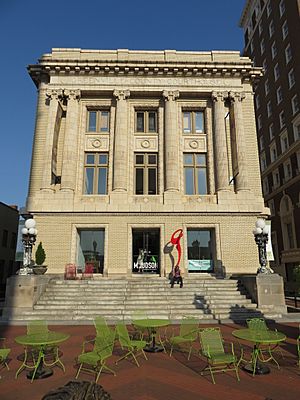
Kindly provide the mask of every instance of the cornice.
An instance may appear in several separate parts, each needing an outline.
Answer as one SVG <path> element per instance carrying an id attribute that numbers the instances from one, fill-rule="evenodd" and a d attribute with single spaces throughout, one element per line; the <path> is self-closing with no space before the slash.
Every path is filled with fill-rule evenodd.
<path id="1" fill-rule="evenodd" d="M 252 66 L 250 61 L 241 59 L 240 61 L 216 62 L 195 62 L 191 63 L 187 62 L 153 62 L 149 61 L 145 62 L 109 61 L 85 60 L 87 61 L 58 59 L 40 60 L 40 64 L 28 65 L 28 71 L 34 82 L 38 85 L 47 76 L 68 76 L 85 75 L 96 76 L 103 75 L 158 76 L 170 76 L 221 77 L 238 77 L 244 82 L 254 82 L 262 76 L 262 68 Z"/>

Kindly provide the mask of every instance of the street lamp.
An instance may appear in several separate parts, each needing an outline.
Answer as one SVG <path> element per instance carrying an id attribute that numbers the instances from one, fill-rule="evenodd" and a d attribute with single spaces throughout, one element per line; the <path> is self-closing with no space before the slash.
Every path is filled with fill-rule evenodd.
<path id="1" fill-rule="evenodd" d="M 255 228 L 253 231 L 255 241 L 258 247 L 259 259 L 260 266 L 257 271 L 257 273 L 260 273 L 267 274 L 271 272 L 267 266 L 266 243 L 267 245 L 268 239 L 268 229 L 265 223 L 265 220 L 260 218 L 256 221 Z"/>
<path id="2" fill-rule="evenodd" d="M 30 218 L 25 221 L 25 226 L 22 230 L 22 243 L 24 248 L 23 259 L 23 266 L 24 267 L 20 268 L 19 275 L 27 275 L 31 273 L 32 271 L 31 267 L 30 267 L 32 259 L 32 247 L 34 246 L 36 239 L 37 233 L 37 229 L 35 228 L 36 224 L 36 221 L 32 218 Z"/>

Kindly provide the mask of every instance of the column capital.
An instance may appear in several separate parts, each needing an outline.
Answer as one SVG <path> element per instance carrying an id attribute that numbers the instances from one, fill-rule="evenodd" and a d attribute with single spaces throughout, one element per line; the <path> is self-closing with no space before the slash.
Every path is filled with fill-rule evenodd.
<path id="1" fill-rule="evenodd" d="M 81 96 L 81 91 L 78 89 L 68 89 L 64 90 L 64 95 L 67 99 L 78 100 L 78 102 Z"/>
<path id="2" fill-rule="evenodd" d="M 230 91 L 228 95 L 228 96 L 230 100 L 230 101 L 234 102 L 235 101 L 239 101 L 241 102 L 246 96 L 244 92 L 236 92 Z"/>
<path id="3" fill-rule="evenodd" d="M 225 101 L 226 98 L 228 98 L 228 92 L 221 92 L 213 91 L 212 93 L 212 97 L 213 101 Z"/>
<path id="4" fill-rule="evenodd" d="M 126 89 L 124 90 L 114 90 L 113 92 L 113 96 L 116 97 L 117 100 L 126 100 L 130 95 L 130 90 Z"/>
<path id="5" fill-rule="evenodd" d="M 63 96 L 63 90 L 61 89 L 47 89 L 46 92 L 46 98 L 50 100 L 50 99 L 54 99 L 58 100 L 62 98 Z"/>
<path id="6" fill-rule="evenodd" d="M 178 98 L 180 94 L 178 90 L 174 91 L 170 91 L 164 90 L 162 94 L 163 98 L 164 96 L 165 101 L 170 101 L 170 100 L 174 101 Z"/>

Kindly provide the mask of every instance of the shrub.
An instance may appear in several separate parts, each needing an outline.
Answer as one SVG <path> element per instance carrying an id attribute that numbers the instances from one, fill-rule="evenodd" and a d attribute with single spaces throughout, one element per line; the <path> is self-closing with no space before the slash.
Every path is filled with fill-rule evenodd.
<path id="1" fill-rule="evenodd" d="M 42 242 L 40 242 L 38 246 L 36 251 L 35 256 L 36 265 L 42 265 L 44 262 L 46 258 L 46 254 L 44 249 L 42 245 Z"/>

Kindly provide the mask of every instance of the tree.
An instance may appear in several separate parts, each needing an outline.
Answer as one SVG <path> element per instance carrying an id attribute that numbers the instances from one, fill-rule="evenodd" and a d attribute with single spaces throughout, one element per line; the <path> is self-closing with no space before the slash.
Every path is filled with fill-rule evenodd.
<path id="1" fill-rule="evenodd" d="M 40 242 L 38 246 L 36 251 L 35 256 L 36 265 L 40 265 L 39 266 L 43 264 L 46 258 L 46 254 L 44 249 L 42 245 L 42 242 Z"/>

